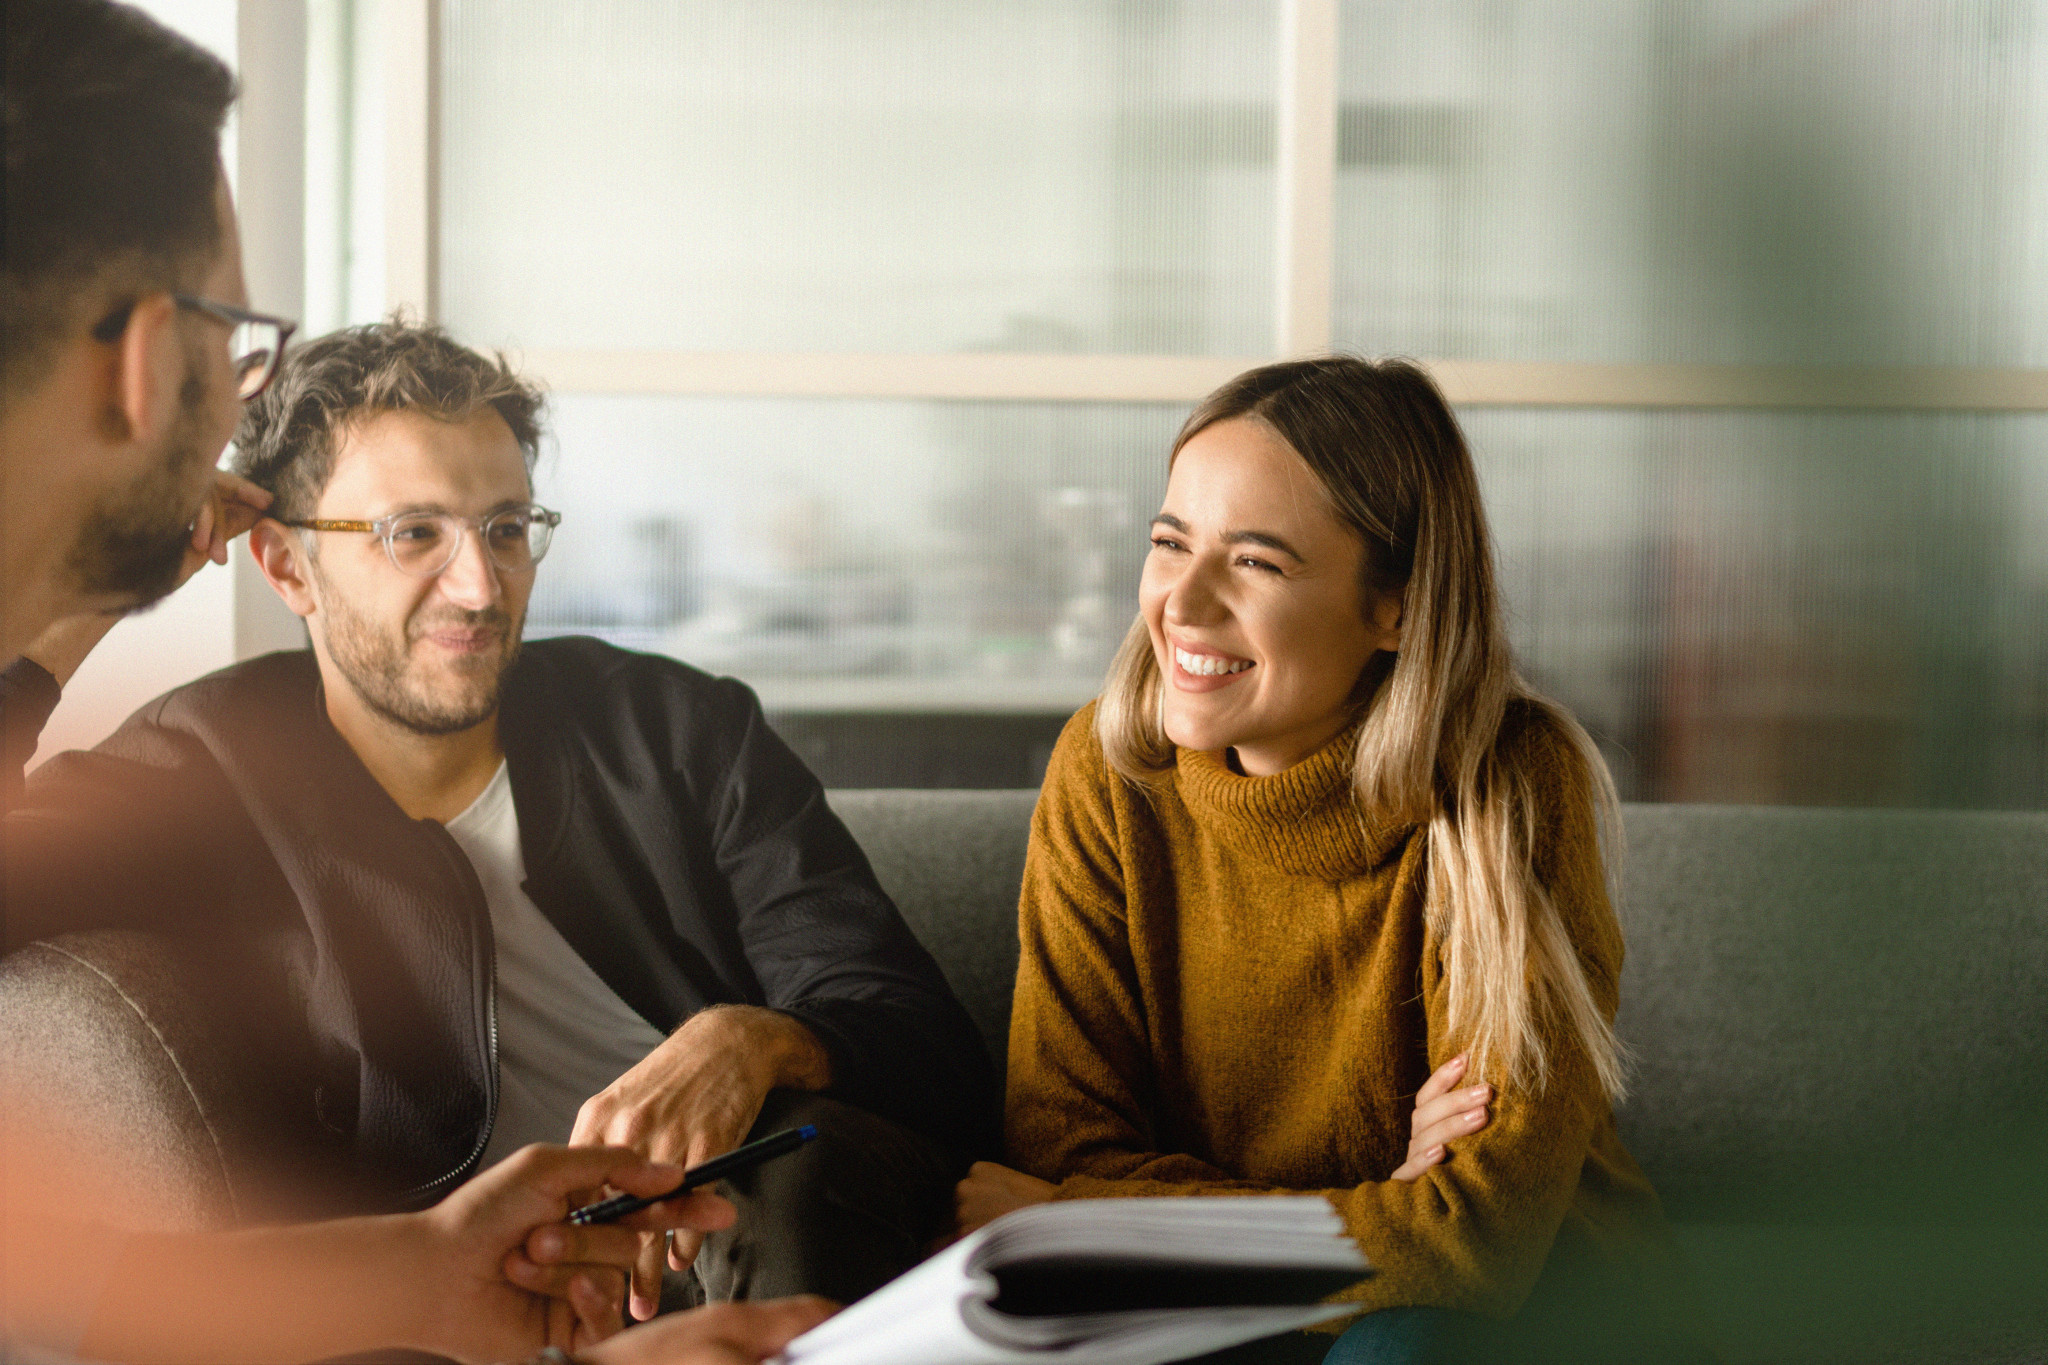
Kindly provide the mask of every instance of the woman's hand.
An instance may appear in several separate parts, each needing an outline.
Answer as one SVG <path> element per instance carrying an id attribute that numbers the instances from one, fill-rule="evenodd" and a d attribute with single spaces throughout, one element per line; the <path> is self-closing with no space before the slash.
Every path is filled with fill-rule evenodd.
<path id="1" fill-rule="evenodd" d="M 1449 1060 L 1433 1074 L 1418 1093 L 1407 1159 L 1390 1177 L 1410 1182 L 1447 1158 L 1447 1142 L 1482 1130 L 1489 1120 L 1490 1085 L 1483 1083 L 1463 1089 L 1454 1089 L 1466 1070 L 1466 1059 L 1462 1055 Z M 956 1236 L 962 1236 L 1015 1209 L 1052 1200 L 1056 1186 L 999 1164 L 984 1161 L 973 1164 L 967 1177 L 956 1185 Z"/>
<path id="2" fill-rule="evenodd" d="M 973 1164 L 967 1177 L 956 1185 L 956 1236 L 963 1236 L 1015 1209 L 1051 1201 L 1057 1186 L 997 1163 L 981 1161 Z"/>
<path id="3" fill-rule="evenodd" d="M 1430 1168 L 1446 1159 L 1448 1141 L 1482 1130 L 1489 1120 L 1488 1107 L 1493 1091 L 1485 1082 L 1463 1089 L 1453 1089 L 1465 1074 L 1467 1060 L 1462 1054 L 1440 1066 L 1418 1093 L 1406 1162 L 1392 1173 L 1392 1180 L 1414 1181 Z"/>

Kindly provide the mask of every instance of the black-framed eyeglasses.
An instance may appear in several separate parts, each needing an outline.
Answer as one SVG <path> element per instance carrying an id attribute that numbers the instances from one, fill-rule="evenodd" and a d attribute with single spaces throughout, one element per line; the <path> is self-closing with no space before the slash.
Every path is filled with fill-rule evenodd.
<path id="1" fill-rule="evenodd" d="M 172 293 L 171 298 L 180 308 L 201 313 L 230 327 L 230 356 L 236 379 L 238 397 L 245 402 L 256 397 L 272 382 L 279 368 L 285 344 L 298 326 L 297 321 L 251 311 L 231 304 L 194 295 Z M 92 336 L 104 343 L 120 339 L 136 304 L 132 300 L 112 311 L 92 328 Z"/>
<path id="2" fill-rule="evenodd" d="M 494 564 L 502 571 L 513 573 L 530 571 L 544 557 L 562 515 L 536 504 L 502 509 L 476 518 L 438 511 L 409 511 L 396 513 L 374 521 L 317 519 L 284 521 L 286 526 L 319 531 L 372 533 L 379 536 L 394 567 L 411 576 L 425 578 L 440 574 L 454 562 L 466 530 L 474 528 Z"/>

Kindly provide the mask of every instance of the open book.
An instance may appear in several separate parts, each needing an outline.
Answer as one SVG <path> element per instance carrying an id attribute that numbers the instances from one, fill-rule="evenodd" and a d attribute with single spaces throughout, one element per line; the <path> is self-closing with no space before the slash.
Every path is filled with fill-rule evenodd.
<path id="1" fill-rule="evenodd" d="M 1053 1360 L 1099 1365 L 1158 1365 L 1341 1316 L 1354 1309 L 1317 1302 L 1371 1273 L 1330 1204 L 1318 1197 L 1211 1197 L 1065 1200 L 1020 1209 L 980 1229 L 789 1344 L 782 1358 L 786 1365 L 1022 1365 Z"/>

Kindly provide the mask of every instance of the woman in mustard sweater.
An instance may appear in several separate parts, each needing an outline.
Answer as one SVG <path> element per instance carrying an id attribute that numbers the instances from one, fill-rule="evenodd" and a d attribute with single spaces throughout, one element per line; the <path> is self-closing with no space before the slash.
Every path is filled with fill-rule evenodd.
<path id="1" fill-rule="evenodd" d="M 1011 1031 L 1005 1166 L 979 1164 L 958 1191 L 963 1230 L 1025 1204 L 1056 1198 L 1315 1191 L 1331 1199 L 1376 1272 L 1353 1293 L 1364 1311 L 1331 1351 L 1330 1361 L 1447 1359 L 1546 1350 L 1569 1360 L 1671 1358 L 1680 1345 L 1643 1303 L 1662 1223 L 1655 1195 L 1615 1132 L 1625 1059 L 1612 1029 L 1624 946 L 1607 891 L 1599 834 L 1616 807 L 1606 767 L 1580 724 L 1517 677 L 1504 634 L 1487 528 L 1473 466 L 1455 419 L 1427 375 L 1408 363 L 1329 358 L 1264 366 L 1229 383 L 1195 410 L 1176 441 L 1133 626 L 1098 700 L 1072 718 L 1057 745 L 1033 821 L 1020 911 L 1022 950 Z M 1472 1111 L 1491 1085 L 1491 1121 Z"/>

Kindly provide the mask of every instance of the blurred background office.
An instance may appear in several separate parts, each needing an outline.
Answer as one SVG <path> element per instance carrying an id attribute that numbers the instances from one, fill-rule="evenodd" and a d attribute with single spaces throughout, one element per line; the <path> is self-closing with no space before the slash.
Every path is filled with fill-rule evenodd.
<path id="1" fill-rule="evenodd" d="M 145 6 L 237 63 L 248 93 L 231 149 L 257 306 L 304 316 L 307 335 L 405 307 L 511 354 L 555 391 L 537 495 L 566 516 L 535 596 L 528 635 L 587 632 L 744 678 L 829 785 L 1031 786 L 1066 715 L 1090 697 L 1135 608 L 1135 581 L 1177 423 L 1208 388 L 1262 359 L 1336 349 L 1425 359 L 1459 408 L 1487 487 L 1515 637 L 1527 673 L 1587 721 L 1635 801 L 2048 808 L 2048 3 L 2036 0 L 1157 0 L 160 0 Z M 117 632 L 76 681 L 44 750 L 94 741 L 140 700 L 206 670 L 301 638 L 242 559 Z"/>

